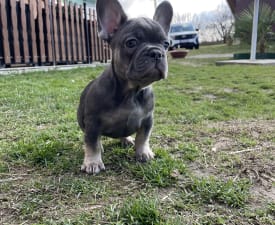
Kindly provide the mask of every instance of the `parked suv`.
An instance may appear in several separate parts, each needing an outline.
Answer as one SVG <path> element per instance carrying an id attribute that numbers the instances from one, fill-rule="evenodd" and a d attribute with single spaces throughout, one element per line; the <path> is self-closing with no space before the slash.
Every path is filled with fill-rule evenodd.
<path id="1" fill-rule="evenodd" d="M 177 24 L 171 25 L 168 35 L 169 36 L 170 48 L 171 49 L 177 48 L 182 47 L 180 48 L 194 49 L 192 48 L 198 49 L 199 47 L 198 29 L 195 29 L 193 25 L 190 23 L 186 23 L 182 24 Z"/>

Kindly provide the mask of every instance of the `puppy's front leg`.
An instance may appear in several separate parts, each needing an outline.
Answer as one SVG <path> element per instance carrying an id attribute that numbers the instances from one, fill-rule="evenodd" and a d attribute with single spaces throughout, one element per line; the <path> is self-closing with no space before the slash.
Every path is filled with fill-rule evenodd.
<path id="1" fill-rule="evenodd" d="M 151 115 L 150 117 L 144 120 L 141 127 L 140 128 L 137 132 L 135 142 L 135 146 L 136 156 L 137 160 L 144 162 L 154 158 L 154 154 L 151 149 L 149 145 L 149 140 L 153 123 L 153 118 Z"/>
<path id="2" fill-rule="evenodd" d="M 85 154 L 83 163 L 81 167 L 81 170 L 89 174 L 96 174 L 100 172 L 101 170 L 105 170 L 105 166 L 104 165 L 101 156 L 102 151 L 103 153 L 103 148 L 101 143 L 100 136 L 96 134 L 97 133 L 91 131 L 91 129 L 86 129 L 85 134 L 85 141 L 84 152 Z"/>

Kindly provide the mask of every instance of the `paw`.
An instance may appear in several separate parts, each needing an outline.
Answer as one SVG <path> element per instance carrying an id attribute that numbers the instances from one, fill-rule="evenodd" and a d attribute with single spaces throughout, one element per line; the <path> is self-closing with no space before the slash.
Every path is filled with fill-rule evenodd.
<path id="1" fill-rule="evenodd" d="M 124 137 L 120 139 L 121 141 L 122 146 L 125 147 L 130 146 L 134 146 L 135 142 L 135 139 L 130 136 L 126 137 Z"/>
<path id="2" fill-rule="evenodd" d="M 149 146 L 146 146 L 142 148 L 136 150 L 136 159 L 141 162 L 146 162 L 154 158 L 155 154 L 152 151 Z"/>
<path id="3" fill-rule="evenodd" d="M 96 159 L 94 159 L 91 157 L 89 158 L 85 158 L 83 163 L 81 167 L 81 171 L 85 172 L 89 174 L 97 174 L 101 171 L 106 169 L 105 168 L 104 164 L 100 158 L 100 160 Z"/>

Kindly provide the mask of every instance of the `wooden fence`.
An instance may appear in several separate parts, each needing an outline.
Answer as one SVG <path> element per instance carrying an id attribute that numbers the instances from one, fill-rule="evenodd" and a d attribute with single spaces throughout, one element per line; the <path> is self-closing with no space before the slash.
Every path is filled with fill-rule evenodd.
<path id="1" fill-rule="evenodd" d="M 70 64 L 83 63 L 89 63 L 96 61 L 106 62 L 112 56 L 108 45 L 98 38 L 97 31 L 97 24 L 95 11 L 87 8 L 85 4 L 81 5 L 74 4 L 59 0 L 0 0 L 0 67 L 20 66 L 24 65 L 28 66 L 45 65 Z"/>

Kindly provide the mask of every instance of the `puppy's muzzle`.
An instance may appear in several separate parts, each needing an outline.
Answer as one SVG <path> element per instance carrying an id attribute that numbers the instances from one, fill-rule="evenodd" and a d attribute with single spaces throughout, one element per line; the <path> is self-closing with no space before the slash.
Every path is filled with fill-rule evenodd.
<path id="1" fill-rule="evenodd" d="M 154 69 L 158 67 L 161 64 L 165 63 L 165 52 L 164 52 L 160 49 L 156 47 L 152 47 L 150 48 L 141 50 L 141 51 L 137 53 L 135 58 L 134 61 L 133 60 L 135 70 L 139 72 L 143 72 L 146 70 L 150 69 Z"/>
<path id="2" fill-rule="evenodd" d="M 160 50 L 156 48 L 153 48 L 149 50 L 148 55 L 152 62 L 158 63 L 159 62 L 165 57 L 165 54 Z"/>

